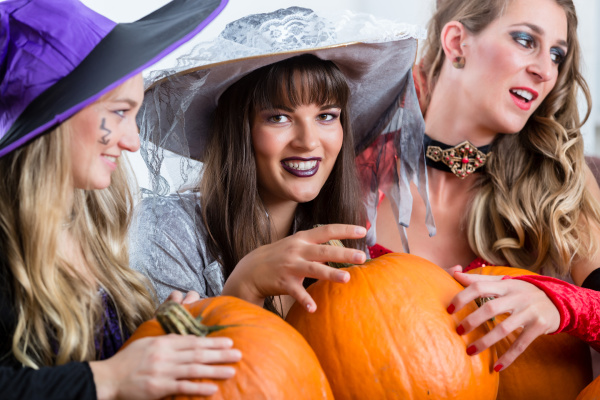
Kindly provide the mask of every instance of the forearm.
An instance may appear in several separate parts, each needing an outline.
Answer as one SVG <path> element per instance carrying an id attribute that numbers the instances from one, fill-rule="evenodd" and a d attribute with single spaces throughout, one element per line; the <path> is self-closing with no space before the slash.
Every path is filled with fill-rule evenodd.
<path id="1" fill-rule="evenodd" d="M 44 367 L 37 370 L 30 368 L 15 369 L 8 367 L 0 367 L 0 398 L 7 400 L 14 399 L 25 400 L 29 399 L 58 400 L 79 400 L 96 399 L 96 390 L 91 369 L 87 363 L 74 362 L 62 366 L 50 367 Z"/>

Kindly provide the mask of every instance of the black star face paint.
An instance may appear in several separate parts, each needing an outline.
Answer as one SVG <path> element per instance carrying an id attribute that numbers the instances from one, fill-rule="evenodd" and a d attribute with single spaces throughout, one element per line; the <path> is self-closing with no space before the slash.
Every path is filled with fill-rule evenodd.
<path id="1" fill-rule="evenodd" d="M 108 137 L 112 132 L 112 131 L 105 127 L 106 118 L 102 118 L 100 129 L 106 132 L 108 132 L 107 133 L 103 135 L 99 141 L 101 144 L 106 145 L 109 143 Z"/>

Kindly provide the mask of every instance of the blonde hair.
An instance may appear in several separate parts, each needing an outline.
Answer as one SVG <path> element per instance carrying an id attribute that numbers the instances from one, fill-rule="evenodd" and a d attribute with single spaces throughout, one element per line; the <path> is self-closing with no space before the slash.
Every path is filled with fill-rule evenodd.
<path id="1" fill-rule="evenodd" d="M 591 98 L 588 87 L 580 72 L 580 48 L 577 36 L 577 18 L 572 0 L 555 0 L 565 11 L 568 27 L 568 53 L 559 67 L 558 78 L 553 89 L 518 134 L 497 136 L 492 145 L 493 156 L 486 167 L 486 172 L 478 179 L 468 218 L 468 234 L 470 246 L 477 255 L 497 265 L 506 264 L 535 271 L 557 276 L 567 276 L 574 258 L 590 258 L 597 248 L 592 238 L 590 223 L 600 224 L 600 206 L 586 188 L 586 172 L 577 101 L 578 89 L 584 94 L 588 107 L 584 122 L 590 114 Z M 510 0 L 443 0 L 428 27 L 427 49 L 421 65 L 427 90 L 422 92 L 424 106 L 428 105 L 445 57 L 440 41 L 441 31 L 446 23 L 453 20 L 461 22 L 473 35 L 479 33 L 503 13 Z"/>
<path id="2" fill-rule="evenodd" d="M 98 326 L 103 320 L 104 307 L 98 288 L 103 288 L 118 311 L 121 327 L 131 332 L 142 322 L 151 317 L 154 310 L 153 298 L 148 290 L 149 284 L 144 278 L 128 266 L 127 235 L 132 201 L 124 168 L 121 164 L 112 175 L 112 183 L 108 189 L 88 191 L 76 189 L 73 193 L 70 154 L 70 130 L 68 121 L 54 130 L 0 159 L 0 170 L 3 177 L 0 183 L 0 250 L 12 278 L 11 284 L 17 320 L 12 346 L 15 358 L 25 365 L 35 368 L 46 365 L 59 365 L 71 361 L 83 361 L 96 359 L 95 340 L 98 336 Z M 76 265 L 61 252 L 58 240 L 63 229 L 68 229 L 76 240 L 87 268 Z M 68 228 L 64 225 L 69 219 Z"/>

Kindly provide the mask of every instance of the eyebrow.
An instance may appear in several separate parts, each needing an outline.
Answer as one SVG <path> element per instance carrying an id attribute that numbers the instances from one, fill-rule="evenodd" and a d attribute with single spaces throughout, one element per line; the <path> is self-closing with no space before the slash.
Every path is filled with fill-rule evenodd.
<path id="1" fill-rule="evenodd" d="M 537 25 L 524 22 L 526 23 L 520 23 L 512 25 L 513 26 L 526 26 L 536 33 L 541 36 L 543 36 L 545 32 L 542 28 Z M 562 40 L 558 40 L 557 43 L 558 44 L 567 48 L 568 48 L 568 44 L 566 41 Z"/>
<path id="2" fill-rule="evenodd" d="M 111 102 L 116 103 L 122 103 L 120 102 L 128 103 L 131 107 L 135 107 L 139 104 L 137 102 L 131 99 L 127 98 L 118 98 L 120 99 L 115 99 L 111 100 Z"/>
<path id="3" fill-rule="evenodd" d="M 273 106 L 271 110 L 268 111 L 279 110 L 281 110 L 287 112 L 294 112 L 295 110 L 287 106 Z M 330 109 L 335 108 L 340 108 L 341 110 L 341 106 L 337 104 L 325 104 L 320 107 L 321 111 Z M 262 111 L 266 111 L 268 109 L 266 109 Z"/>

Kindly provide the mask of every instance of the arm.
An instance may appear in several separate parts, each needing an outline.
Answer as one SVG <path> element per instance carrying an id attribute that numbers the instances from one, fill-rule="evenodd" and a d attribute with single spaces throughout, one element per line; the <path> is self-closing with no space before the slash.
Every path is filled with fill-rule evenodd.
<path id="1" fill-rule="evenodd" d="M 0 398 L 8 400 L 13 399 L 25 400 L 29 399 L 58 400 L 77 400 L 96 399 L 96 389 L 92 373 L 88 364 L 74 362 L 62 366 L 41 368 L 37 370 L 30 368 L 15 369 L 4 366 L 0 366 Z"/>
<path id="2" fill-rule="evenodd" d="M 135 215 L 130 231 L 130 267 L 144 273 L 152 282 L 157 292 L 159 301 L 164 301 L 174 289 L 184 293 L 195 291 L 203 298 L 221 294 L 224 279 L 221 267 L 208 253 L 206 246 L 206 240 L 201 229 L 201 215 L 196 207 L 197 201 L 195 195 L 188 194 L 144 199 L 136 208 Z"/>

